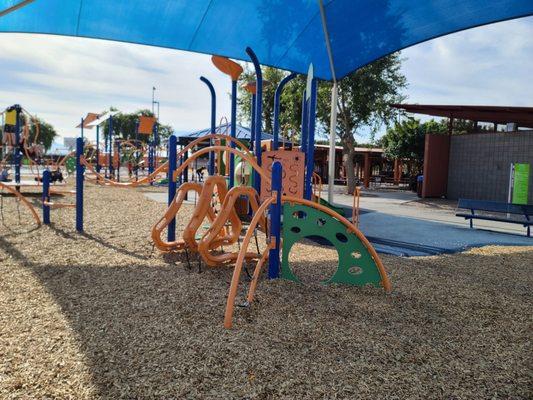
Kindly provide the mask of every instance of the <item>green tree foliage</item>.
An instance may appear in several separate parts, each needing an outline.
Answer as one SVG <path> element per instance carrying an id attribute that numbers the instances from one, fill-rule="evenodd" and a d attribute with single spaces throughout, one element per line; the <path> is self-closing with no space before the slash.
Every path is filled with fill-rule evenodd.
<path id="1" fill-rule="evenodd" d="M 280 105 L 280 133 L 284 128 L 294 132 L 299 129 L 301 122 L 302 98 L 302 94 L 305 87 L 305 76 L 299 76 L 286 85 L 282 93 Z M 279 83 L 288 73 L 278 69 L 270 67 L 262 67 L 263 79 L 269 82 L 264 84 L 263 97 L 263 124 L 262 129 L 266 132 L 272 133 L 273 129 L 274 101 L 275 90 Z M 241 124 L 250 125 L 252 95 L 242 87 L 247 83 L 255 81 L 255 73 L 250 68 L 246 67 L 240 79 L 237 104 L 238 104 L 238 119 Z"/>
<path id="2" fill-rule="evenodd" d="M 118 137 L 127 140 L 132 140 L 136 138 L 136 125 L 140 116 L 155 116 L 149 109 L 142 109 L 132 113 L 120 113 L 113 115 L 113 127 L 114 137 Z M 163 142 L 174 132 L 171 126 L 159 123 L 158 132 L 161 142 Z M 150 140 L 151 136 L 139 134 L 138 136 L 139 140 L 146 142 Z M 107 138 L 109 131 L 109 121 L 106 121 L 104 128 L 104 134 Z"/>
<path id="3" fill-rule="evenodd" d="M 389 107 L 389 103 L 397 103 L 403 100 L 402 90 L 406 87 L 406 80 L 401 71 L 401 60 L 398 54 L 392 54 L 362 68 L 338 82 L 339 95 L 337 105 L 338 119 L 337 134 L 343 147 L 344 163 L 347 171 L 348 189 L 349 193 L 353 193 L 355 186 L 354 161 L 354 149 L 357 145 L 356 136 L 361 130 L 370 128 L 372 132 L 376 132 L 381 126 L 390 122 L 397 113 Z M 280 126 L 289 128 L 298 139 L 301 123 L 302 97 L 306 82 L 305 76 L 299 76 L 285 87 L 281 99 Z M 269 80 L 270 85 L 265 88 L 263 98 L 263 129 L 268 132 L 272 132 L 273 124 L 273 102 L 275 89 L 281 80 L 287 73 L 266 66 L 262 71 L 264 79 Z M 331 105 L 331 97 L 332 83 L 320 81 L 318 86 L 317 109 L 317 136 L 329 129 Z M 240 87 L 238 100 L 240 120 L 249 123 L 251 106 L 251 95 Z M 243 82 L 255 80 L 255 76 L 251 70 L 247 69 L 242 76 Z"/>
<path id="4" fill-rule="evenodd" d="M 373 135 L 381 126 L 389 124 L 397 113 L 388 104 L 401 102 L 404 98 L 402 91 L 407 85 L 405 76 L 401 73 L 401 60 L 398 54 L 392 54 L 362 68 L 338 82 L 338 93 L 337 110 L 338 116 L 337 133 L 343 148 L 343 162 L 347 172 L 348 193 L 353 193 L 355 187 L 354 160 L 354 149 L 357 145 L 356 136 L 363 128 L 370 128 Z M 323 127 L 329 126 L 331 106 L 331 97 L 332 83 L 324 83 L 319 86 L 317 116 Z"/>
<path id="5" fill-rule="evenodd" d="M 441 134 L 445 134 L 448 132 L 447 121 L 437 122 L 433 120 L 422 123 L 418 119 L 408 118 L 400 122 L 396 122 L 393 127 L 389 128 L 381 141 L 386 157 L 390 159 L 401 159 L 408 162 L 407 164 L 410 168 L 409 174 L 414 175 L 421 173 L 423 164 L 425 137 L 426 133 Z"/>
<path id="6" fill-rule="evenodd" d="M 51 148 L 54 138 L 58 136 L 56 131 L 53 126 L 42 119 L 38 117 L 34 117 L 30 124 L 29 143 L 35 143 L 40 144 L 44 146 L 45 150 L 49 150 Z M 25 124 L 28 117 L 22 113 L 22 123 Z"/>

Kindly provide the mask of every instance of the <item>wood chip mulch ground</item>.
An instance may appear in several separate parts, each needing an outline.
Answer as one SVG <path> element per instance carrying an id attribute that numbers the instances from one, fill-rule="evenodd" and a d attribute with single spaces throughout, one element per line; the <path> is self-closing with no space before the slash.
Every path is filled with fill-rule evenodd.
<path id="1" fill-rule="evenodd" d="M 290 257 L 294 268 L 306 284 L 280 281 L 259 283 L 257 301 L 249 308 L 237 307 L 234 330 L 225 330 L 221 324 L 232 269 L 203 269 L 200 274 L 194 261 L 189 271 L 182 255 L 164 256 L 152 250 L 149 235 L 151 225 L 160 217 L 165 206 L 147 199 L 141 192 L 154 189 L 129 190 L 88 186 L 86 192 L 86 234 L 80 235 L 74 231 L 74 210 L 66 209 L 52 211 L 53 226 L 31 230 L 30 215 L 11 198 L 4 198 L 0 237 L 0 399 L 130 399 L 134 398 L 293 399 L 527 399 L 533 396 L 531 333 L 532 327 L 533 247 L 485 247 L 453 255 L 419 258 L 383 257 L 395 291 L 389 295 L 377 289 L 319 285 L 337 263 L 335 251 L 308 242 L 297 245 Z M 190 213 L 189 206 L 180 215 L 180 227 Z M 244 277 L 241 293 L 249 286 Z"/>

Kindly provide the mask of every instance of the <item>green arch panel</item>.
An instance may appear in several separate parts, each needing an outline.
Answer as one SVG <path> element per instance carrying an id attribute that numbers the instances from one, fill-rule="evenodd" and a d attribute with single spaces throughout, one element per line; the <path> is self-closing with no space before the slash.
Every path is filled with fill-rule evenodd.
<path id="1" fill-rule="evenodd" d="M 281 277 L 289 280 L 300 281 L 289 267 L 289 254 L 293 245 L 305 237 L 316 236 L 326 239 L 333 244 L 338 253 L 339 263 L 335 274 L 323 283 L 340 283 L 361 286 L 369 284 L 381 288 L 381 276 L 377 264 L 363 242 L 339 220 L 320 210 L 306 205 L 283 203 L 283 222 L 282 235 L 283 239 L 282 254 Z"/>

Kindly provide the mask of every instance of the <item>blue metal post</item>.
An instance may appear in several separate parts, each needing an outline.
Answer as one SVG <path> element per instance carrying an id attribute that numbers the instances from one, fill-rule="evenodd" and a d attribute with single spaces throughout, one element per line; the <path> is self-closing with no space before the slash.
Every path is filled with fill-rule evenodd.
<path id="1" fill-rule="evenodd" d="M 231 107 L 231 123 L 230 136 L 235 139 L 236 137 L 236 123 L 237 101 L 237 81 L 232 81 Z M 235 154 L 231 153 L 229 163 L 229 188 L 234 187 L 235 163 L 234 159 L 234 155 Z M 230 143 L 231 148 L 235 148 L 235 144 L 232 140 L 231 145 Z"/>
<path id="2" fill-rule="evenodd" d="M 120 182 L 120 178 L 121 160 L 121 141 L 119 140 L 116 141 L 117 145 L 117 154 L 118 158 L 117 169 L 117 182 Z"/>
<path id="3" fill-rule="evenodd" d="M 273 150 L 278 150 L 279 142 L 279 125 L 280 103 L 280 99 L 282 91 L 286 84 L 292 80 L 297 76 L 295 73 L 291 73 L 291 74 L 282 79 L 278 85 L 275 92 L 274 103 L 274 110 L 273 133 Z"/>
<path id="4" fill-rule="evenodd" d="M 250 47 L 246 47 L 246 52 L 252 61 L 254 66 L 256 77 L 256 91 L 255 114 L 255 139 L 254 150 L 256 158 L 256 162 L 261 166 L 261 156 L 262 148 L 261 150 L 262 127 L 262 96 L 263 84 L 261 67 L 258 59 L 256 55 Z M 254 187 L 258 193 L 260 192 L 261 184 L 260 174 L 255 169 L 253 172 L 253 183 Z"/>
<path id="5" fill-rule="evenodd" d="M 82 137 L 76 139 L 76 230 L 79 232 L 83 232 L 83 201 L 84 179 L 84 168 L 81 163 L 81 158 L 83 154 L 84 150 L 84 142 Z"/>
<path id="6" fill-rule="evenodd" d="M 278 160 L 272 164 L 272 174 L 271 189 L 273 194 L 276 193 L 276 203 L 270 206 L 270 241 L 275 240 L 275 247 L 269 250 L 269 264 L 268 275 L 269 279 L 275 279 L 279 277 L 280 269 L 280 254 L 281 232 L 281 216 L 282 206 L 281 202 L 282 188 L 282 165 Z"/>
<path id="7" fill-rule="evenodd" d="M 306 153 L 306 169 L 304 191 L 304 198 L 310 201 L 312 194 L 312 177 L 314 170 L 315 131 L 316 110 L 317 96 L 317 80 L 312 78 L 311 87 L 311 94 L 308 107 L 309 108 L 307 117 L 308 119 L 307 127 L 308 131 L 307 133 L 308 139 Z"/>
<path id="8" fill-rule="evenodd" d="M 308 102 L 306 98 L 306 89 L 303 93 L 302 106 L 302 113 L 301 132 L 300 147 L 301 151 L 305 153 L 307 149 L 308 135 Z"/>
<path id="9" fill-rule="evenodd" d="M 100 172 L 101 166 L 100 168 L 99 157 L 100 153 L 99 146 L 100 141 L 99 130 L 100 126 L 98 124 L 96 127 L 96 171 L 99 172 Z"/>
<path id="10" fill-rule="evenodd" d="M 168 142 L 168 205 L 170 205 L 174 199 L 176 192 L 176 181 L 173 177 L 175 171 L 177 166 L 177 139 L 175 135 L 170 135 Z M 167 228 L 167 240 L 170 242 L 175 241 L 176 233 L 176 221 L 174 217 L 169 224 Z"/>
<path id="11" fill-rule="evenodd" d="M 157 120 L 154 126 L 154 137 L 153 156 L 153 170 L 157 169 L 158 165 L 157 154 L 157 149 L 160 143 L 159 134 L 158 130 L 159 128 Z"/>
<path id="12" fill-rule="evenodd" d="M 43 223 L 47 225 L 50 224 L 50 207 L 44 203 L 50 201 L 50 184 L 51 176 L 50 172 L 47 168 L 43 173 L 42 178 L 42 203 L 43 219 Z"/>
<path id="13" fill-rule="evenodd" d="M 210 92 L 211 96 L 211 133 L 215 133 L 216 129 L 216 93 L 213 86 L 210 81 L 206 78 L 202 76 L 200 80 L 206 84 Z M 208 173 L 210 176 L 214 175 L 215 167 L 215 152 L 209 152 Z M 213 140 L 210 140 L 210 146 L 213 146 Z"/>
<path id="14" fill-rule="evenodd" d="M 113 118 L 112 114 L 109 118 L 108 133 L 108 143 L 109 147 L 108 158 L 108 167 L 109 175 L 110 179 L 114 175 L 113 168 L 112 156 L 113 154 Z"/>
<path id="15" fill-rule="evenodd" d="M 139 149 L 139 131 L 138 133 L 139 125 L 139 121 L 137 120 L 135 124 L 135 144 L 136 148 L 135 155 L 135 163 L 136 161 L 135 170 L 135 177 L 136 181 L 138 181 L 139 163 L 139 159 L 140 153 L 138 149 Z"/>
<path id="16" fill-rule="evenodd" d="M 252 93 L 251 104 L 251 118 L 250 133 L 251 131 L 250 140 L 250 149 L 252 152 L 254 148 L 255 136 L 255 111 L 256 95 Z"/>
<path id="17" fill-rule="evenodd" d="M 20 131 L 21 127 L 20 124 L 21 112 L 21 108 L 18 104 L 14 106 L 16 111 L 15 134 L 14 160 L 15 164 L 15 182 L 20 184 L 21 178 L 21 169 L 22 155 L 20 149 Z M 21 188 L 17 185 L 16 189 L 17 191 Z"/>

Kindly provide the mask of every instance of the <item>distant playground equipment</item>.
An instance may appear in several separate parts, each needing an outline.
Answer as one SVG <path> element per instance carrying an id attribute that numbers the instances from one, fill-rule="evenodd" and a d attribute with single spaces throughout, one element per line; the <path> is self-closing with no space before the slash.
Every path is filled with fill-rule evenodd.
<path id="1" fill-rule="evenodd" d="M 230 135 L 210 135 L 197 139 L 178 153 L 175 136 L 170 137 L 168 145 L 169 156 L 167 172 L 169 177 L 168 208 L 152 229 L 152 238 L 156 247 L 163 252 L 196 252 L 209 267 L 235 265 L 227 302 L 224 324 L 227 329 L 231 327 L 240 277 L 245 263 L 256 262 L 247 298 L 249 303 L 253 300 L 262 268 L 267 264 L 269 279 L 280 278 L 299 280 L 289 266 L 289 255 L 293 244 L 307 237 L 319 237 L 327 240 L 335 247 L 339 255 L 337 271 L 325 283 L 342 283 L 360 286 L 369 285 L 382 287 L 389 293 L 391 285 L 379 256 L 368 241 L 355 225 L 340 214 L 338 209 L 321 199 L 322 183 L 313 172 L 314 141 L 317 83 L 310 67 L 304 99 L 301 142 L 290 150 L 279 148 L 279 102 L 282 89 L 295 75 L 285 78 L 276 89 L 273 141 L 267 144 L 261 141 L 262 76 L 258 60 L 251 49 L 246 49 L 254 65 L 257 79 L 253 89 L 251 149 L 235 138 L 236 106 L 236 84 L 242 69 L 233 61 L 220 57 L 213 57 L 213 62 L 217 68 L 232 78 L 232 111 Z M 184 182 L 178 185 L 184 172 L 199 158 L 209 154 L 208 178 L 203 182 Z M 191 191 L 196 192 L 199 198 L 180 238 L 176 238 L 176 217 L 184 202 L 186 194 Z M 266 248 L 262 251 L 252 252 L 247 249 L 258 230 L 267 236 Z M 200 77 L 211 92 L 211 132 L 215 131 L 216 109 L 216 96 L 213 86 L 205 77 Z M 237 160 L 237 167 L 251 172 L 238 174 L 234 169 Z M 354 195 L 354 209 L 358 208 L 359 194 Z M 244 237 L 240 242 L 241 230 L 248 223 Z M 229 247 L 237 242 L 240 249 L 232 251 Z M 236 203 L 245 201 L 245 212 Z M 354 211 L 352 218 L 357 223 L 358 211 Z M 202 141 L 210 146 L 196 148 Z M 213 206 L 214 199 L 220 207 Z M 161 238 L 166 230 L 166 239 Z"/>

